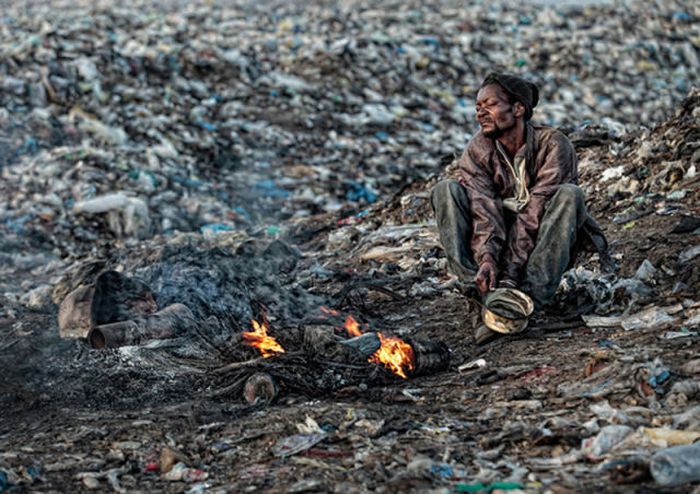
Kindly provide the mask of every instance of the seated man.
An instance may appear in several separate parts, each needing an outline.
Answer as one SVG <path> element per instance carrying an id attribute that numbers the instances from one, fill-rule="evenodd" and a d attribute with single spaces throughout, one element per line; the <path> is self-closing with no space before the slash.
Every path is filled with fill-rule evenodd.
<path id="1" fill-rule="evenodd" d="M 474 282 L 481 296 L 497 287 L 519 288 L 529 294 L 539 308 L 551 302 L 563 274 L 574 262 L 577 249 L 582 241 L 590 240 L 600 253 L 600 259 L 606 268 L 612 265 L 603 231 L 587 211 L 582 190 L 577 185 L 577 158 L 573 146 L 566 136 L 554 128 L 530 124 L 530 120 L 540 92 L 534 84 L 512 75 L 490 73 L 483 82 L 476 99 L 476 117 L 481 129 L 469 142 L 460 160 L 457 180 L 446 180 L 437 184 L 432 193 L 431 202 L 436 215 L 441 242 L 446 253 L 449 269 L 464 282 Z"/>

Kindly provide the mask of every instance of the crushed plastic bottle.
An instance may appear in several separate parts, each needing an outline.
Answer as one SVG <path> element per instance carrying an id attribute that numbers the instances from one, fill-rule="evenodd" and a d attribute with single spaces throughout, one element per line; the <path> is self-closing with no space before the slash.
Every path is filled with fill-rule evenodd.
<path id="1" fill-rule="evenodd" d="M 680 485 L 700 480 L 700 443 L 696 443 L 688 446 L 678 446 L 662 450 L 655 453 L 652 457 L 650 465 L 650 471 L 655 481 L 659 484 L 665 486 L 669 486 Z"/>
<path id="2" fill-rule="evenodd" d="M 625 425 L 609 425 L 602 428 L 598 434 L 594 437 L 585 439 L 582 444 L 581 451 L 590 458 L 595 460 L 611 450 L 626 438 L 629 434 L 633 432 L 633 428 Z"/>

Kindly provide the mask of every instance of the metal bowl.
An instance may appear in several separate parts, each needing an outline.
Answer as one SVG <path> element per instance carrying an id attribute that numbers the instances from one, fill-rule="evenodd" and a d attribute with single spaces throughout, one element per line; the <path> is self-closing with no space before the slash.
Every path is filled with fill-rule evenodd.
<path id="1" fill-rule="evenodd" d="M 485 298 L 481 313 L 482 320 L 487 327 L 492 330 L 500 333 L 507 334 L 519 333 L 526 329 L 528 324 L 529 318 L 534 310 L 534 304 L 531 298 L 526 294 L 516 289 L 508 288 L 500 288 L 488 293 Z"/>

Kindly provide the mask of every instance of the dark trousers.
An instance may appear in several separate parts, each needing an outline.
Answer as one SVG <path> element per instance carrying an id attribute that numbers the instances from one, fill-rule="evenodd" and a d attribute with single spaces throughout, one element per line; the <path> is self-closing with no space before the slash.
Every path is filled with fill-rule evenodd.
<path id="1" fill-rule="evenodd" d="M 547 203 L 541 220 L 535 246 L 526 265 L 526 276 L 522 288 L 540 305 L 545 305 L 551 301 L 565 271 L 571 267 L 575 261 L 577 245 L 584 225 L 589 217 L 586 208 L 583 191 L 577 186 L 572 184 L 563 184 Z M 444 180 L 436 185 L 432 191 L 431 202 L 436 218 L 441 242 L 446 254 L 449 270 L 465 282 L 472 282 L 478 269 L 470 246 L 473 229 L 472 217 L 467 189 L 455 180 Z M 515 216 L 506 210 L 504 217 L 507 231 Z"/>

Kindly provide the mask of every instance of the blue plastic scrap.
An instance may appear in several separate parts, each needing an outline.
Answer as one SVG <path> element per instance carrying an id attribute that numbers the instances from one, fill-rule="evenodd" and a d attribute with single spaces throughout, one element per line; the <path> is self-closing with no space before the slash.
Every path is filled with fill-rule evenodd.
<path id="1" fill-rule="evenodd" d="M 217 127 L 216 125 L 208 122 L 202 121 L 197 121 L 196 124 L 202 128 L 206 130 L 211 132 L 216 131 Z"/>
<path id="2" fill-rule="evenodd" d="M 390 137 L 388 133 L 384 131 L 379 131 L 375 133 L 375 137 L 380 141 L 383 142 L 387 142 L 389 138 Z"/>
<path id="3" fill-rule="evenodd" d="M 25 225 L 32 219 L 32 215 L 26 214 L 13 219 L 9 218 L 5 220 L 5 224 L 8 229 L 13 233 L 20 235 L 25 232 Z"/>
<path id="4" fill-rule="evenodd" d="M 368 203 L 372 203 L 376 201 L 378 197 L 376 193 L 364 185 L 358 182 L 351 181 L 346 183 L 350 188 L 346 194 L 346 200 L 351 201 L 360 201 L 364 200 Z"/>
<path id="5" fill-rule="evenodd" d="M 177 175 L 173 175 L 171 178 L 173 182 L 184 186 L 190 188 L 197 188 L 203 185 L 204 183 L 203 181 L 198 179 L 182 176 Z"/>
<path id="6" fill-rule="evenodd" d="M 226 224 L 220 223 L 213 223 L 211 224 L 207 224 L 200 227 L 201 234 L 202 233 L 210 232 L 215 233 L 232 231 L 235 229 L 231 226 Z"/>
<path id="7" fill-rule="evenodd" d="M 662 371 L 655 375 L 650 376 L 648 380 L 649 385 L 654 388 L 662 384 L 670 378 L 670 372 L 664 368 Z"/>
<path id="8" fill-rule="evenodd" d="M 282 189 L 277 186 L 273 180 L 269 179 L 265 179 L 258 182 L 254 185 L 254 189 L 260 194 L 266 197 L 277 198 L 284 198 L 289 196 L 290 192 L 286 190 Z"/>
<path id="9" fill-rule="evenodd" d="M 249 222 L 253 220 L 252 219 L 250 215 L 246 209 L 241 206 L 237 206 L 233 208 L 233 210 L 237 215 L 241 217 L 245 220 Z"/>
<path id="10" fill-rule="evenodd" d="M 432 465 L 431 470 L 431 474 L 443 478 L 449 478 L 454 477 L 454 470 L 452 466 L 443 462 L 442 464 L 438 464 Z"/>

